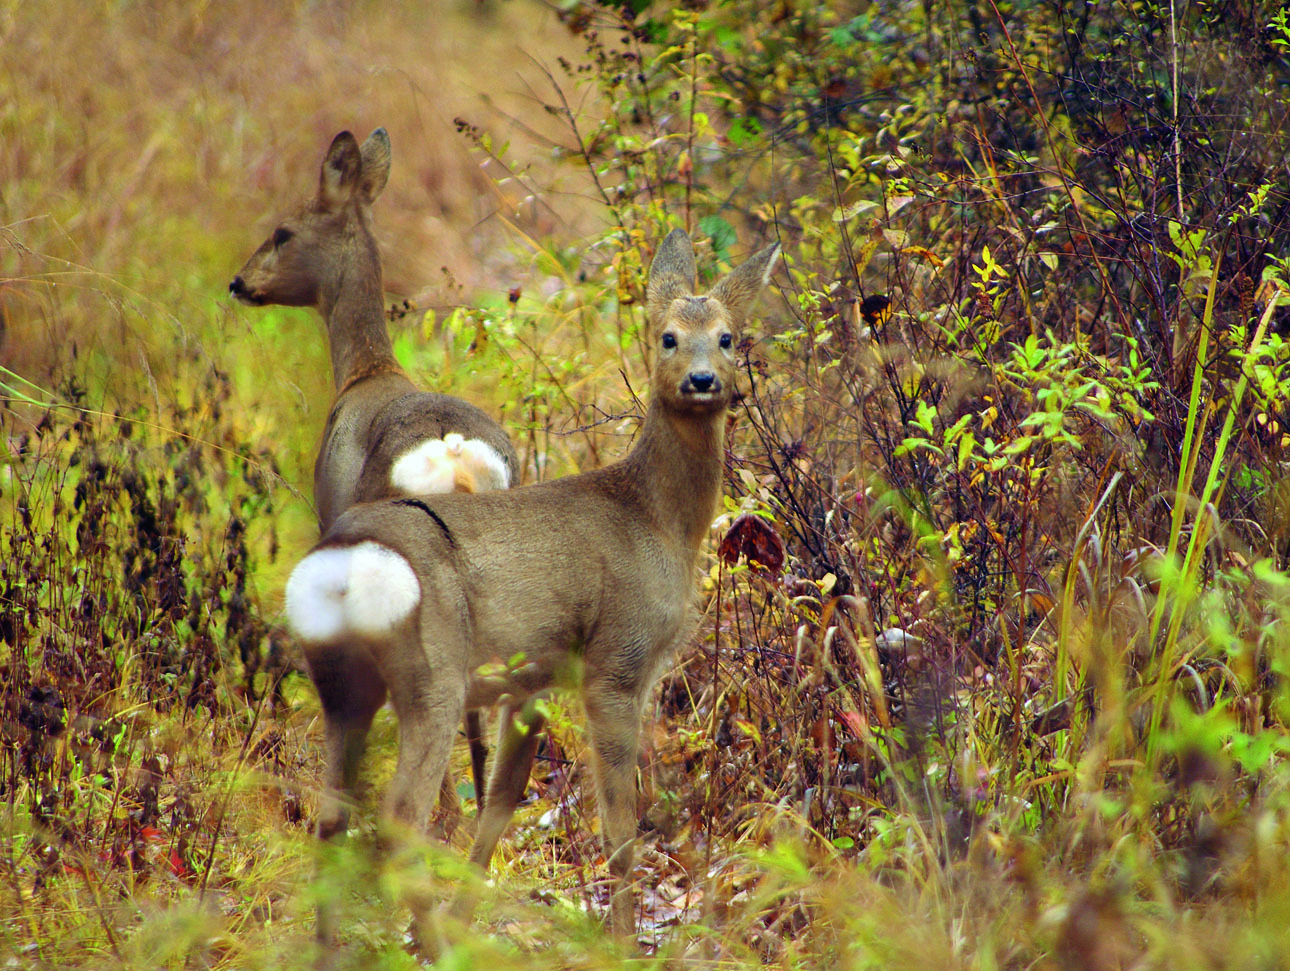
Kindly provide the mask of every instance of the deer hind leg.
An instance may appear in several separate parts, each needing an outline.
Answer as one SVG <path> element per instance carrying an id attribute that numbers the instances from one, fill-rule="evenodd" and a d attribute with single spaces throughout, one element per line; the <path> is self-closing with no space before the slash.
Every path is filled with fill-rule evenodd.
<path id="1" fill-rule="evenodd" d="M 410 636 L 394 644 L 391 654 L 397 659 L 387 676 L 391 697 L 399 722 L 399 749 L 394 778 L 387 799 L 387 815 L 423 834 L 429 831 L 431 808 L 446 776 L 452 743 L 463 712 L 465 689 L 465 676 L 453 677 L 451 658 L 458 653 L 453 647 L 440 653 L 441 643 L 433 644 L 437 659 L 433 667 L 418 638 Z"/>
<path id="2" fill-rule="evenodd" d="M 539 739 L 546 720 L 536 707 L 535 699 L 531 698 L 522 705 L 512 702 L 504 705 L 500 713 L 498 743 L 491 777 L 487 786 L 487 801 L 480 815 L 474 844 L 470 854 L 471 861 L 482 868 L 487 868 L 499 839 L 507 827 L 526 788 Z"/>
<path id="3" fill-rule="evenodd" d="M 372 720 L 385 699 L 386 689 L 371 659 L 343 645 L 311 650 L 308 655 L 309 671 L 321 699 L 324 721 L 326 766 L 323 792 L 317 825 L 318 837 L 324 841 L 338 841 L 346 836 L 357 783 L 359 766 Z M 320 902 L 316 918 L 316 936 L 326 947 L 335 939 L 336 919 L 334 905 Z"/>
<path id="4" fill-rule="evenodd" d="M 345 834 L 353 804 L 359 766 L 373 718 L 386 699 L 386 687 L 370 658 L 346 645 L 333 645 L 311 650 L 308 657 L 309 671 L 321 700 L 325 731 L 325 789 L 317 827 L 318 834 L 324 841 Z"/>
<path id="5" fill-rule="evenodd" d="M 464 816 L 453 773 L 450 767 L 445 773 L 440 786 L 438 806 L 430 835 L 445 842 L 451 842 Z M 464 734 L 469 746 L 477 812 L 483 813 L 486 773 L 487 748 L 483 741 L 481 710 L 469 708 L 464 715 Z"/>
<path id="6" fill-rule="evenodd" d="M 634 933 L 635 917 L 630 881 L 637 827 L 636 798 L 636 771 L 639 746 L 642 701 L 639 694 L 603 685 L 587 685 L 586 701 L 604 849 L 612 881 L 610 928 L 617 936 Z"/>

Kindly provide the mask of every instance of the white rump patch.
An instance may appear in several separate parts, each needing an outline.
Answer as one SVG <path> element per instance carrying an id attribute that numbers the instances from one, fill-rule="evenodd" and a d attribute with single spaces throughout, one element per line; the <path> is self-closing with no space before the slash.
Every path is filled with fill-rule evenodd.
<path id="1" fill-rule="evenodd" d="M 350 592 L 347 598 L 347 618 L 351 630 L 366 635 L 383 635 L 409 615 L 418 605 L 420 598 L 419 580 L 409 564 L 400 554 L 370 541 L 354 547 L 349 570 Z"/>
<path id="2" fill-rule="evenodd" d="M 289 625 L 298 638 L 306 642 L 323 642 L 349 635 L 377 637 L 385 635 L 414 610 L 420 599 L 420 586 L 414 571 L 401 555 L 377 543 L 365 542 L 353 547 L 323 549 L 309 554 L 293 571 L 286 586 L 286 612 Z"/>
<path id="3" fill-rule="evenodd" d="M 404 495 L 425 495 L 458 491 L 477 492 L 508 488 L 510 484 L 509 472 L 503 458 L 493 447 L 478 439 L 464 439 L 459 433 L 450 433 L 442 438 L 422 442 L 398 458 L 391 470 L 391 484 Z"/>
<path id="4" fill-rule="evenodd" d="M 455 488 L 455 474 L 456 462 L 449 443 L 445 440 L 437 439 L 423 442 L 401 456 L 394 464 L 391 470 L 391 485 L 404 495 L 423 495 L 453 492 Z"/>

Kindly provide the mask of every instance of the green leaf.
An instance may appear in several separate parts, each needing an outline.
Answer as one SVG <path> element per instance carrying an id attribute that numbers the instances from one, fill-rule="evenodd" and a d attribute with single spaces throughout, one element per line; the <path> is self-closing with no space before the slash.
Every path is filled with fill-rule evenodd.
<path id="1" fill-rule="evenodd" d="M 736 118 L 728 130 L 728 137 L 732 145 L 742 148 L 754 141 L 763 131 L 763 125 L 756 118 L 748 117 Z"/>
<path id="2" fill-rule="evenodd" d="M 964 470 L 972 454 L 973 448 L 975 444 L 975 437 L 970 431 L 960 439 L 959 443 L 957 461 L 957 467 L 960 472 Z"/>
<path id="3" fill-rule="evenodd" d="M 932 452 L 938 455 L 944 455 L 943 450 L 928 440 L 927 439 L 910 437 L 906 439 L 894 449 L 893 454 L 896 458 L 920 449 L 924 449 Z"/>
<path id="4" fill-rule="evenodd" d="M 717 216 L 709 216 L 699 220 L 698 227 L 701 232 L 711 238 L 715 254 L 723 261 L 728 261 L 731 247 L 737 242 L 737 235 L 735 229 L 724 218 Z"/>

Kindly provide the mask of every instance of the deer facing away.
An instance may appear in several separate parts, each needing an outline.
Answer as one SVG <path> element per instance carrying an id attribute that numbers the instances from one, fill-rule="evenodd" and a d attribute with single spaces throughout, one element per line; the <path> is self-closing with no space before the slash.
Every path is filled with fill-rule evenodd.
<path id="1" fill-rule="evenodd" d="M 324 809 L 318 832 L 325 837 L 345 831 L 364 736 L 388 692 L 399 719 L 399 753 L 385 811 L 408 826 L 421 827 L 447 764 L 453 729 L 464 709 L 502 702 L 501 733 L 471 859 L 485 868 L 525 788 L 542 719 L 526 700 L 551 687 L 580 686 L 587 711 L 606 853 L 614 883 L 609 923 L 620 934 L 635 926 L 629 876 L 636 828 L 635 776 L 643 705 L 659 672 L 691 631 L 697 555 L 715 512 L 722 480 L 725 416 L 734 385 L 736 330 L 770 274 L 779 246 L 766 247 L 724 278 L 705 296 L 695 296 L 696 268 L 691 241 L 678 229 L 661 244 L 649 271 L 648 312 L 658 352 L 651 402 L 637 442 L 624 460 L 594 471 L 509 491 L 407 498 L 358 505 L 345 512 L 293 572 L 287 586 L 287 617 L 303 646 L 323 707 L 329 754 L 328 777 L 334 797 Z M 519 666 L 489 663 L 519 655 Z"/>
<path id="2" fill-rule="evenodd" d="M 323 532 L 351 504 L 395 495 L 508 487 L 518 475 L 518 459 L 504 430 L 480 408 L 453 397 L 419 390 L 397 364 L 385 323 L 380 255 L 371 228 L 371 207 L 387 182 L 391 160 L 389 137 L 378 127 L 360 146 L 350 132 L 340 132 L 333 141 L 322 164 L 317 194 L 296 207 L 253 254 L 228 286 L 231 294 L 244 304 L 255 305 L 314 306 L 326 321 L 336 393 L 315 467 L 314 499 Z"/>
<path id="3" fill-rule="evenodd" d="M 397 364 L 385 322 L 380 254 L 371 226 L 371 206 L 387 184 L 392 152 L 386 130 L 378 128 L 360 145 L 347 130 L 335 136 L 322 163 L 317 193 L 296 206 L 252 255 L 229 285 L 230 294 L 245 305 L 313 306 L 326 321 L 336 391 L 314 469 L 314 498 L 321 530 L 325 532 L 350 504 L 388 497 L 443 492 L 474 492 L 509 487 L 518 477 L 518 459 L 506 432 L 481 409 L 458 398 L 419 390 Z M 477 792 L 482 805 L 484 756 L 477 713 L 466 716 Z M 445 809 L 456 815 L 456 795 L 449 779 L 444 789 Z"/>

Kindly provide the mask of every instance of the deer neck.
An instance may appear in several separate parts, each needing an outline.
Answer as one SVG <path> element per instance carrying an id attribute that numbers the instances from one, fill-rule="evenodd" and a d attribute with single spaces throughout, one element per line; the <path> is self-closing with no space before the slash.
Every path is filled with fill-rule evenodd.
<path id="1" fill-rule="evenodd" d="M 334 382 L 338 393 L 366 377 L 383 372 L 401 372 L 394 355 L 384 316 L 382 278 L 379 258 L 352 263 L 342 274 L 334 293 L 326 295 L 320 308 L 327 324 Z"/>
<path id="2" fill-rule="evenodd" d="M 628 459 L 630 480 L 641 492 L 643 503 L 669 534 L 692 552 L 697 552 L 710 527 L 721 489 L 724 454 L 725 410 L 721 409 L 709 414 L 668 409 L 655 395 L 651 402 L 639 440 Z"/>

